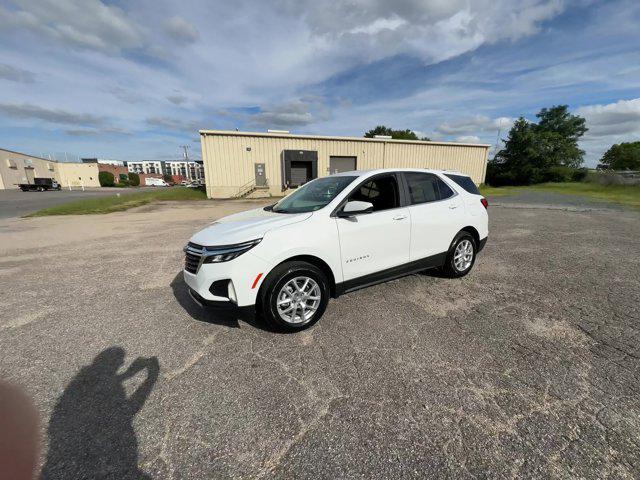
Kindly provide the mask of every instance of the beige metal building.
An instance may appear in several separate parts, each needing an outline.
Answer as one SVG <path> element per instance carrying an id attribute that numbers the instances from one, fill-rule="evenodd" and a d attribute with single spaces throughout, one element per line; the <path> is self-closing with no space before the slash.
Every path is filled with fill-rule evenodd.
<path id="1" fill-rule="evenodd" d="M 460 144 L 445 142 L 392 140 L 384 138 L 334 137 L 289 134 L 276 132 L 260 133 L 228 131 L 200 130 L 208 198 L 225 198 L 251 195 L 257 191 L 277 196 L 314 178 L 345 171 L 384 168 L 426 168 L 456 170 L 470 175 L 477 184 L 483 183 L 485 178 L 489 144 Z"/>
<path id="2" fill-rule="evenodd" d="M 64 187 L 99 187 L 97 164 L 89 164 L 65 162 L 58 162 L 0 148 L 0 189 L 10 189 L 17 188 L 16 185 L 22 183 L 33 183 L 33 178 L 51 178 L 56 180 Z"/>

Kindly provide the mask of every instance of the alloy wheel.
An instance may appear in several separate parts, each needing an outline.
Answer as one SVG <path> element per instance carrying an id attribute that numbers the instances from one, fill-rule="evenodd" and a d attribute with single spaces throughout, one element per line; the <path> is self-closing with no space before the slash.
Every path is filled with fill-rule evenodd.
<path id="1" fill-rule="evenodd" d="M 312 278 L 305 276 L 298 276 L 288 281 L 280 290 L 277 297 L 277 308 L 279 316 L 286 322 L 292 324 L 299 324 L 309 322 L 321 304 L 321 289 L 317 282 Z"/>
<path id="2" fill-rule="evenodd" d="M 473 246 L 470 240 L 464 239 L 457 245 L 454 254 L 454 264 L 457 271 L 462 272 L 466 270 L 471 266 L 473 259 Z"/>

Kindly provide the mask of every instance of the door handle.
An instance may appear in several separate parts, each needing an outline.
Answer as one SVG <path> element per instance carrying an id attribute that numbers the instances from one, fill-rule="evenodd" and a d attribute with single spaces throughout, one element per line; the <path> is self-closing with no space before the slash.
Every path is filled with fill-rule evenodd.
<path id="1" fill-rule="evenodd" d="M 400 214 L 393 217 L 393 220 L 401 220 L 407 218 L 407 215 L 405 214 Z"/>
<path id="2" fill-rule="evenodd" d="M 457 205 L 451 205 L 450 204 L 449 209 L 455 209 L 459 206 Z"/>

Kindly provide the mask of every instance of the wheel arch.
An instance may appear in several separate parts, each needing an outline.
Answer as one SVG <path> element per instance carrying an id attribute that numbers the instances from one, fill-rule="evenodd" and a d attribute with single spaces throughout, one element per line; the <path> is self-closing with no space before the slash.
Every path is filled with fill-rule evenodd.
<path id="1" fill-rule="evenodd" d="M 328 279 L 331 297 L 335 297 L 336 293 L 336 282 L 334 273 L 329 264 L 320 258 L 314 255 L 304 254 L 300 254 L 285 259 L 272 267 L 266 277 L 279 266 L 285 263 L 295 261 L 303 261 L 312 264 L 321 270 Z M 263 287 L 266 283 L 266 281 L 262 281 L 260 286 L 258 296 L 261 296 Z"/>
<path id="2" fill-rule="evenodd" d="M 480 236 L 478 231 L 475 227 L 471 226 L 466 226 L 460 230 L 456 236 L 462 232 L 467 232 L 474 238 L 475 246 L 477 249 L 480 243 Z"/>

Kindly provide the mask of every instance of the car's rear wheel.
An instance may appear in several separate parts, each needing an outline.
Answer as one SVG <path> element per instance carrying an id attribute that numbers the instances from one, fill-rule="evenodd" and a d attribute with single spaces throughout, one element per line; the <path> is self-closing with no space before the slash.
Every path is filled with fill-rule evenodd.
<path id="1" fill-rule="evenodd" d="M 457 235 L 452 243 L 448 253 L 446 261 L 443 267 L 443 272 L 448 276 L 452 278 L 462 277 L 470 272 L 475 262 L 477 247 L 476 243 L 472 235 L 464 230 Z"/>
<path id="2" fill-rule="evenodd" d="M 326 308 L 330 294 L 328 282 L 322 271 L 310 263 L 300 261 L 284 262 L 274 269 L 268 276 L 261 290 L 261 311 L 265 318 L 271 325 L 280 330 L 291 331 L 298 331 L 309 327 L 320 319 Z"/>

